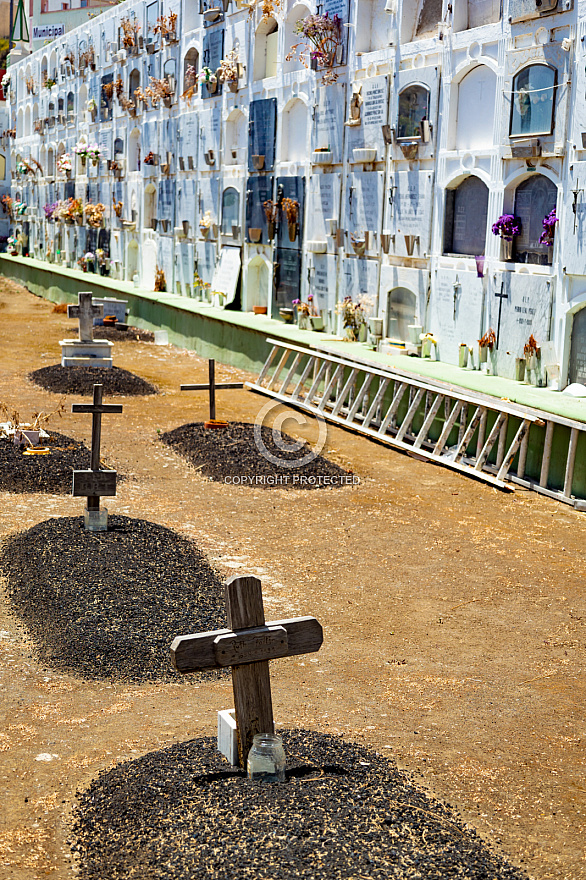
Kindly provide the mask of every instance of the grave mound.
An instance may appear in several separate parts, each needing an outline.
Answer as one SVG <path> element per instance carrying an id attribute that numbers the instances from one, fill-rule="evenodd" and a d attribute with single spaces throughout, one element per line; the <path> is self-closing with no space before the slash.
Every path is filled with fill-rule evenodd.
<path id="1" fill-rule="evenodd" d="M 85 531 L 82 518 L 52 518 L 6 540 L 0 564 L 7 581 L 7 592 L 13 609 L 27 627 L 41 662 L 60 671 L 84 678 L 128 681 L 183 680 L 170 663 L 170 645 L 177 634 L 211 630 L 225 626 L 224 591 L 220 578 L 193 542 L 162 526 L 143 520 L 111 515 L 107 533 Z M 216 679 L 219 672 L 211 671 L 192 675 L 189 680 Z"/>
<path id="2" fill-rule="evenodd" d="M 76 366 L 70 366 L 64 367 L 58 364 L 41 368 L 29 374 L 28 378 L 35 384 L 49 391 L 62 394 L 92 395 L 94 384 L 103 384 L 104 395 L 113 395 L 136 396 L 157 394 L 158 390 L 155 386 L 143 379 L 123 369 L 116 367 L 107 368 Z"/>
<path id="3" fill-rule="evenodd" d="M 287 782 L 276 786 L 251 783 L 242 771 L 231 767 L 216 750 L 213 738 L 199 738 L 157 751 L 103 772 L 80 796 L 74 819 L 74 850 L 79 856 L 79 880 L 113 880 L 120 877 L 177 880 L 193 877 L 220 880 L 274 878 L 281 880 L 367 878 L 382 880 L 417 877 L 426 880 L 455 877 L 471 880 L 522 880 L 527 877 L 481 840 L 450 807 L 442 804 L 423 792 L 390 760 L 339 737 L 302 730 L 281 731 L 287 756 Z"/>
<path id="4" fill-rule="evenodd" d="M 73 470 L 87 468 L 90 460 L 90 452 L 84 444 L 54 431 L 47 431 L 49 438 L 41 440 L 40 445 L 50 450 L 48 455 L 25 454 L 8 439 L 0 439 L 0 490 L 17 493 L 71 493 Z"/>
<path id="5" fill-rule="evenodd" d="M 227 428 L 220 430 L 207 430 L 202 423 L 186 424 L 161 435 L 161 440 L 187 459 L 205 476 L 215 481 L 261 488 L 308 489 L 327 488 L 336 488 L 352 484 L 352 473 L 320 455 L 299 466 L 295 465 L 298 460 L 307 456 L 312 451 L 308 445 L 294 451 L 285 451 L 277 446 L 270 428 L 261 426 L 262 443 L 270 455 L 262 454 L 262 444 L 257 445 L 255 435 L 255 424 L 232 422 Z M 285 444 L 296 444 L 295 439 L 281 431 L 280 438 Z M 274 459 L 291 462 L 290 466 L 280 466 L 274 463 Z"/>
<path id="6" fill-rule="evenodd" d="M 114 327 L 99 325 L 93 327 L 93 335 L 94 339 L 104 339 L 113 342 L 125 341 L 154 342 L 154 332 L 140 328 L 129 326 L 124 330 Z"/>

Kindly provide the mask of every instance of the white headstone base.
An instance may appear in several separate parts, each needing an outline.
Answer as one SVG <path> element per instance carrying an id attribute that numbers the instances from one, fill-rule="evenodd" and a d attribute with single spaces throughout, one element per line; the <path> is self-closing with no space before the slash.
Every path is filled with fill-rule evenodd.
<path id="1" fill-rule="evenodd" d="M 113 343 L 106 340 L 94 340 L 91 342 L 84 342 L 77 340 L 66 339 L 60 341 L 62 354 L 61 363 L 62 366 L 82 366 L 111 368 L 113 364 L 112 359 L 112 353 Z"/>
<path id="2" fill-rule="evenodd" d="M 235 709 L 223 710 L 218 712 L 218 723 L 217 746 L 218 750 L 225 756 L 232 766 L 238 766 L 239 761 L 238 757 L 237 730 L 235 718 Z"/>

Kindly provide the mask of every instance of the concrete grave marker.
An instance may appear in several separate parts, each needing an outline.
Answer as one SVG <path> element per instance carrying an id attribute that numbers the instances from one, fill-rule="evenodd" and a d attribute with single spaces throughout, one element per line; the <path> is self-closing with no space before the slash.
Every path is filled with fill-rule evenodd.
<path id="1" fill-rule="evenodd" d="M 69 318 L 79 318 L 79 339 L 65 339 L 60 341 L 62 354 L 61 365 L 66 367 L 79 365 L 84 366 L 112 368 L 112 362 L 111 351 L 114 345 L 106 340 L 93 340 L 93 324 L 94 318 L 103 318 L 103 305 L 94 305 L 91 292 L 86 291 L 78 293 L 78 305 L 68 305 L 67 313 Z"/>
<path id="2" fill-rule="evenodd" d="M 230 578 L 226 585 L 227 629 L 176 637 L 171 646 L 172 660 L 177 670 L 183 673 L 231 666 L 238 739 L 238 754 L 240 765 L 244 768 L 255 733 L 274 733 L 274 726 L 268 660 L 318 651 L 323 642 L 323 630 L 318 621 L 311 616 L 265 623 L 261 584 L 259 579 L 248 576 Z"/>
<path id="3" fill-rule="evenodd" d="M 123 407 L 119 404 L 102 404 L 103 385 L 95 384 L 92 404 L 72 404 L 72 413 L 92 413 L 91 470 L 73 471 L 73 484 L 72 493 L 74 497 L 87 496 L 87 507 L 85 524 L 86 530 L 95 531 L 107 531 L 107 509 L 100 510 L 100 497 L 116 495 L 116 472 L 112 470 L 100 470 L 101 420 L 103 413 L 122 413 Z"/>
<path id="4" fill-rule="evenodd" d="M 209 423 L 217 423 L 213 426 L 225 426 L 227 423 L 216 421 L 216 403 L 215 394 L 216 388 L 229 389 L 240 389 L 244 387 L 244 383 L 240 382 L 217 384 L 215 378 L 215 360 L 211 358 L 208 362 L 209 370 L 209 384 L 187 384 L 179 386 L 181 391 L 209 391 Z"/>

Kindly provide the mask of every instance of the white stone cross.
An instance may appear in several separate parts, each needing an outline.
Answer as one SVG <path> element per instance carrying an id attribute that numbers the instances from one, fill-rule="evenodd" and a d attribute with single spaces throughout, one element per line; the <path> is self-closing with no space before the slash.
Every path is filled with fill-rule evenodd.
<path id="1" fill-rule="evenodd" d="M 296 618 L 265 623 L 261 584 L 260 580 L 251 576 L 230 578 L 226 584 L 226 601 L 228 629 L 176 637 L 171 646 L 171 656 L 176 669 L 184 674 L 203 669 L 231 667 L 240 765 L 244 768 L 255 733 L 274 733 L 274 726 L 268 660 L 318 651 L 323 642 L 323 629 L 314 617 Z"/>
<path id="2" fill-rule="evenodd" d="M 103 317 L 103 305 L 92 305 L 92 292 L 85 291 L 78 294 L 78 305 L 68 305 L 67 310 L 68 318 L 79 318 L 79 339 L 83 342 L 93 342 L 93 317 Z"/>

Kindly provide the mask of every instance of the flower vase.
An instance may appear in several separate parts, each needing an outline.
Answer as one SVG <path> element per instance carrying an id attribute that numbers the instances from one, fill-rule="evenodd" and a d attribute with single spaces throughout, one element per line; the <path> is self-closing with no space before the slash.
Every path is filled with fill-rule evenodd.
<path id="1" fill-rule="evenodd" d="M 93 166 L 97 166 L 99 161 L 100 160 L 96 157 L 97 158 L 92 158 L 92 164 Z"/>
<path id="2" fill-rule="evenodd" d="M 294 242 L 297 237 L 297 222 L 290 222 L 288 225 L 288 233 L 290 242 Z"/>
<path id="3" fill-rule="evenodd" d="M 86 166 L 86 156 L 82 155 L 81 154 L 80 159 L 82 168 L 85 168 Z"/>
<path id="4" fill-rule="evenodd" d="M 346 326 L 344 329 L 344 336 L 346 341 L 353 342 L 357 342 L 356 329 L 352 326 Z"/>
<path id="5" fill-rule="evenodd" d="M 513 257 L 513 240 L 508 240 L 504 238 L 501 238 L 501 261 L 507 262 L 512 261 Z"/>
<path id="6" fill-rule="evenodd" d="M 230 91 L 234 93 L 238 91 L 238 82 L 237 80 L 235 81 L 229 81 L 228 83 L 228 87 Z"/>
<path id="7" fill-rule="evenodd" d="M 307 330 L 311 329 L 310 319 L 309 315 L 303 312 L 298 312 L 297 319 L 298 329 L 303 330 Z"/>

